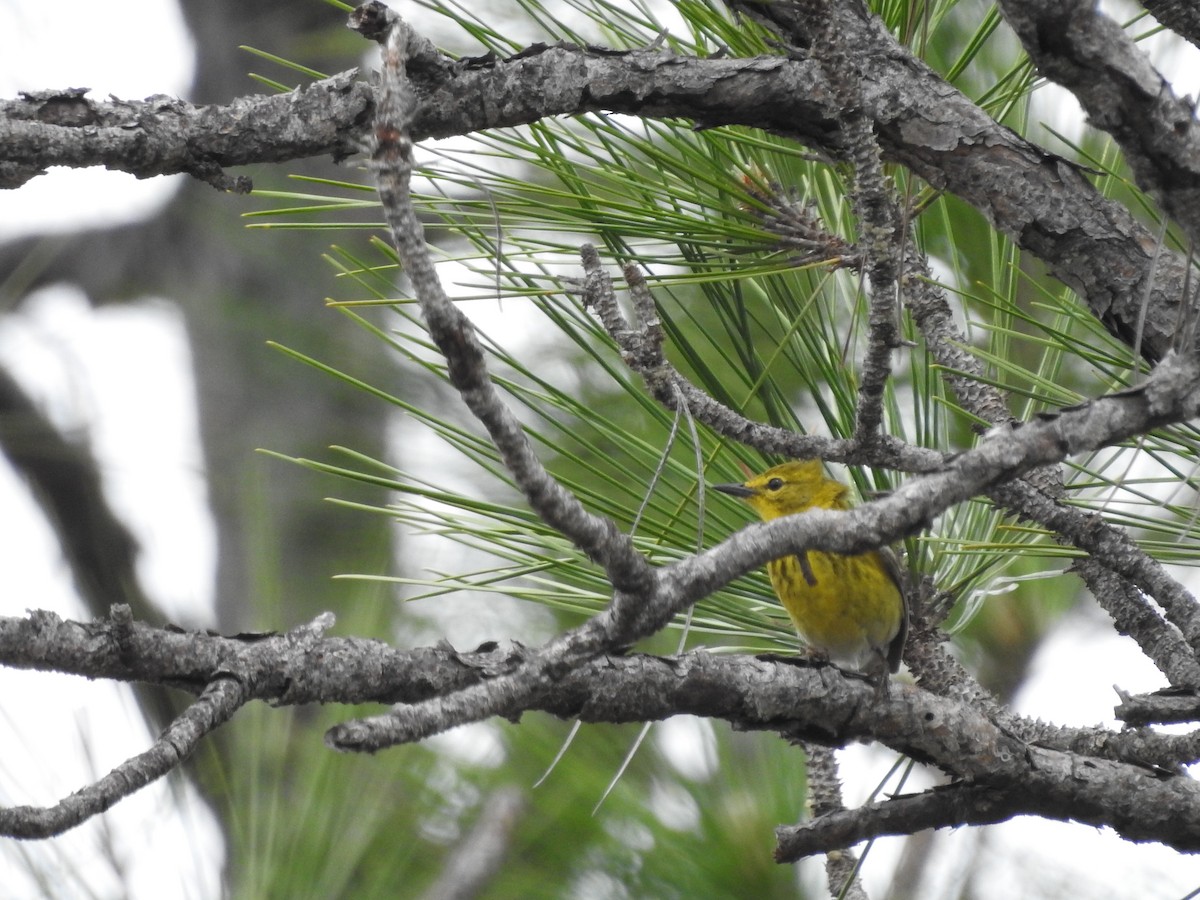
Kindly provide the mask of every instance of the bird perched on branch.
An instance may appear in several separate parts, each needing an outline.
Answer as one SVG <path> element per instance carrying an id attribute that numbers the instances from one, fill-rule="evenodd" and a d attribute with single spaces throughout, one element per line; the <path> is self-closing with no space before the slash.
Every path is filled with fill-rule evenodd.
<path id="1" fill-rule="evenodd" d="M 811 551 L 770 561 L 767 568 L 775 592 L 799 633 L 814 653 L 878 679 L 877 684 L 885 691 L 889 672 L 898 671 L 908 628 L 908 610 L 898 562 L 890 549 L 883 548 L 862 554 L 848 555 Z M 766 521 L 812 509 L 848 510 L 848 487 L 826 476 L 820 460 L 786 462 L 738 484 L 717 484 L 713 489 L 746 501 Z"/>

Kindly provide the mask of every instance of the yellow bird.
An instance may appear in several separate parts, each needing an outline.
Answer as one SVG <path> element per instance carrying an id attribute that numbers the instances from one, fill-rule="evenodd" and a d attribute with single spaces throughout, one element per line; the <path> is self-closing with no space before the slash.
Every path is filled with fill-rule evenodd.
<path id="1" fill-rule="evenodd" d="M 908 612 L 897 559 L 888 547 L 858 555 L 843 555 L 812 551 L 771 561 L 767 568 L 775 592 L 801 636 L 815 653 L 879 679 L 880 686 L 886 685 L 887 673 L 898 671 L 908 628 Z M 825 476 L 820 459 L 783 463 L 741 484 L 717 484 L 713 489 L 744 500 L 766 521 L 815 508 L 839 510 L 850 508 L 847 486 Z"/>

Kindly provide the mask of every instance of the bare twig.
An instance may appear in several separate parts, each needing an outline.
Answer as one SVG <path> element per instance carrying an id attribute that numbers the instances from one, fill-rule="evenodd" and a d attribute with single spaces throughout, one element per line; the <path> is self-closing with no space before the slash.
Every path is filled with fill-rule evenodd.
<path id="1" fill-rule="evenodd" d="M 196 702 L 191 705 L 166 728 L 150 749 L 126 761 L 95 782 L 82 788 L 51 807 L 20 806 L 0 809 L 0 834 L 20 838 L 46 838 L 60 834 L 110 808 L 121 800 L 173 770 L 192 753 L 201 740 L 231 717 L 250 697 L 244 679 L 231 672 L 213 677 Z M 131 624 L 128 607 L 118 607 L 116 625 L 122 630 Z"/>
<path id="2" fill-rule="evenodd" d="M 253 188 L 249 177 L 227 175 L 224 168 L 256 162 L 280 161 L 328 154 L 339 160 L 357 152 L 364 115 L 371 108 L 372 92 L 353 69 L 290 93 L 240 98 L 225 106 L 199 106 L 160 95 L 144 101 L 92 101 L 81 90 L 47 91 L 23 94 L 21 100 L 0 102 L 0 188 L 16 188 L 55 165 L 114 167 L 141 177 L 187 173 L 221 190 L 244 194 Z"/>
<path id="3" fill-rule="evenodd" d="M 404 68 L 409 30 L 403 23 L 397 23 L 385 51 L 374 134 L 373 169 L 396 249 L 418 299 L 429 333 L 447 360 L 450 380 L 472 412 L 486 428 L 510 473 L 534 510 L 602 566 L 617 590 L 644 590 L 651 573 L 647 563 L 611 520 L 587 512 L 579 501 L 552 478 L 534 454 L 517 418 L 503 403 L 488 374 L 483 350 L 470 322 L 445 295 L 425 242 L 423 227 L 413 208 L 410 193 L 413 145 L 409 134 L 417 104 Z"/>
<path id="4" fill-rule="evenodd" d="M 201 740 L 231 717 L 247 700 L 244 685 L 234 678 L 221 678 L 213 681 L 196 702 L 171 723 L 149 750 L 124 762 L 96 782 L 77 791 L 53 806 L 44 808 L 23 806 L 0 809 L 0 834 L 20 838 L 45 838 L 58 835 L 107 810 L 121 800 L 173 770 L 192 753 Z"/>
<path id="5" fill-rule="evenodd" d="M 806 772 L 806 782 L 808 789 L 808 798 L 814 817 L 819 819 L 831 814 L 845 811 L 836 758 L 832 749 L 811 743 L 804 745 L 807 759 Z M 867 895 L 858 877 L 859 859 L 848 844 L 826 851 L 826 876 L 832 897 L 850 900 L 867 900 Z"/>

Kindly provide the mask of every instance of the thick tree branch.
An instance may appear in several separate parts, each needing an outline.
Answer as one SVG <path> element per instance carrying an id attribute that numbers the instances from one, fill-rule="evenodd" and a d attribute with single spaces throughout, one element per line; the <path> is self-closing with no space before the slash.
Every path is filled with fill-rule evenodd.
<path id="1" fill-rule="evenodd" d="M 1151 194 L 1173 219 L 1180 223 L 1194 244 L 1200 244 L 1200 133 L 1194 103 L 1178 97 L 1129 36 L 1089 0 L 1071 0 L 1050 4 L 1035 0 L 1000 0 L 1005 19 L 1016 32 L 1035 66 L 1043 75 L 1073 92 L 1095 126 L 1109 132 L 1120 146 L 1139 186 Z"/>
<path id="2" fill-rule="evenodd" d="M 856 740 L 876 740 L 1006 799 L 1005 817 L 1030 812 L 1110 825 L 1132 839 L 1156 839 L 1182 850 L 1200 848 L 1200 823 L 1200 806 L 1200 787 L 1187 776 L 1172 776 L 1108 756 L 1123 747 L 1118 735 L 1090 744 L 1095 755 L 1027 744 L 979 712 L 972 704 L 899 684 L 887 699 L 875 703 L 872 685 L 830 667 L 740 656 L 716 656 L 700 651 L 676 657 L 602 656 L 562 673 L 550 689 L 525 708 L 589 722 L 645 722 L 684 713 L 726 720 L 736 729 L 773 731 L 786 738 L 839 747 Z M 15 667 L 175 686 L 221 699 L 216 709 L 201 703 L 179 721 L 178 728 L 134 768 L 139 787 L 181 759 L 200 737 L 244 703 L 256 699 L 278 705 L 379 702 L 417 703 L 434 695 L 494 684 L 521 668 L 535 652 L 524 647 L 488 645 L 474 653 L 459 653 L 446 646 L 400 651 L 378 641 L 324 637 L 332 616 L 284 634 L 230 637 L 150 627 L 133 621 L 118 607 L 110 620 L 85 624 L 66 621 L 46 612 L 20 619 L 0 618 L 0 662 Z M 8 833 L 69 825 L 80 814 L 107 808 L 115 798 L 107 781 L 85 792 L 67 820 L 62 812 L 2 812 L 0 821 Z M 1158 736 L 1145 732 L 1143 752 L 1153 759 Z M 886 833 L 894 819 L 884 819 L 874 833 Z"/>
<path id="3" fill-rule="evenodd" d="M 187 172 L 221 190 L 243 193 L 252 188 L 249 178 L 227 176 L 222 170 L 227 167 L 330 155 L 337 161 L 356 152 L 373 107 L 371 87 L 357 80 L 357 70 L 351 70 L 285 94 L 239 98 L 224 106 L 199 106 L 159 95 L 144 101 L 91 101 L 81 89 L 27 93 L 19 100 L 0 101 L 0 188 L 16 188 L 52 166 L 99 166 L 128 172 L 140 178 Z"/>
<path id="4" fill-rule="evenodd" d="M 1101 196 L 1077 169 L 1004 128 L 900 45 L 876 19 L 862 15 L 856 3 L 832 4 L 837 33 L 874 62 L 863 71 L 863 112 L 873 123 L 885 159 L 903 164 L 936 187 L 948 189 L 979 209 L 999 230 L 1046 263 L 1054 275 L 1076 291 L 1111 331 L 1132 345 L 1140 330 L 1142 354 L 1151 361 L 1161 359 L 1176 342 L 1185 265 L 1170 253 L 1156 259 L 1154 237 L 1124 207 Z M 696 59 L 657 50 L 619 52 L 571 46 L 536 46 L 505 61 L 489 57 L 454 61 L 422 55 L 409 74 L 421 103 L 411 130 L 414 141 L 529 123 L 546 117 L 604 110 L 655 118 L 686 118 L 703 128 L 734 124 L 758 127 L 837 156 L 846 149 L 834 91 L 818 64 L 806 58 Z M 83 103 L 74 126 L 69 118 L 42 111 L 48 100 L 10 101 L 0 107 L 0 170 L 13 185 L 48 165 L 104 165 L 146 175 L 195 169 L 212 181 L 211 167 L 353 152 L 371 117 L 373 92 L 345 73 L 289 95 L 240 100 L 227 107 L 196 107 L 174 101 Z M 783 2 L 752 5 L 756 12 L 787 10 Z M 58 124 L 34 127 L 39 115 L 50 115 Z M 122 127 L 134 130 L 137 139 L 121 140 Z M 779 25 L 785 38 L 807 40 Z M 68 96 L 65 106 L 74 109 L 82 101 Z M 280 128 L 287 137 L 284 141 L 269 139 Z"/>
<path id="5" fill-rule="evenodd" d="M 1200 48 L 1200 10 L 1192 0 L 1143 0 L 1142 4 L 1161 24 L 1170 29 L 1194 45 Z"/>
<path id="6" fill-rule="evenodd" d="M 84 624 L 38 610 L 23 618 L 0 618 L 0 663 L 9 667 L 168 686 L 198 696 L 212 680 L 233 672 L 245 683 L 249 698 L 284 707 L 314 703 L 416 703 L 492 683 L 520 670 L 536 652 L 520 645 L 488 643 L 469 653 L 445 645 L 401 651 L 377 640 L 323 637 L 333 620 L 327 616 L 290 632 L 231 636 L 154 627 L 129 619 L 127 610 L 115 606 L 111 618 Z M 622 723 L 655 720 L 683 713 L 723 719 L 739 730 L 772 730 L 789 737 L 836 744 L 886 733 L 894 735 L 922 729 L 923 710 L 908 710 L 906 696 L 885 709 L 855 709 L 871 687 L 832 668 L 765 658 L 718 656 L 699 651 L 666 658 L 638 655 L 605 655 L 560 676 L 551 692 L 526 708 L 590 722 Z M 1197 736 L 1169 736 L 1141 730 L 1066 730 L 1050 749 L 1166 768 L 1196 760 Z M 913 688 L 930 705 L 943 701 L 993 720 L 995 713 L 973 696 L 953 697 Z M 909 742 L 892 746 L 944 761 L 951 771 L 963 775 L 962 763 L 953 763 L 950 744 L 935 753 Z M 1004 734 L 1030 730 L 1028 721 L 1014 716 L 1000 723 Z M 860 716 L 857 726 L 844 730 L 850 716 Z"/>

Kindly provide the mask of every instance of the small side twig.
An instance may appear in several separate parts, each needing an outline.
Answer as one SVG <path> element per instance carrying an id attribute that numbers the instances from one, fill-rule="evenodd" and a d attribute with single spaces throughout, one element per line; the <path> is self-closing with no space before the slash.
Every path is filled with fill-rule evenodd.
<path id="1" fill-rule="evenodd" d="M 1132 694 L 1116 689 L 1120 702 L 1114 711 L 1114 716 L 1129 726 L 1139 726 L 1200 721 L 1200 694 L 1195 690 L 1167 691 L 1148 694 Z"/>
<path id="2" fill-rule="evenodd" d="M 853 441 L 799 434 L 790 430 L 754 421 L 718 401 L 684 377 L 665 357 L 662 332 L 652 297 L 641 272 L 635 266 L 626 266 L 624 272 L 639 317 L 640 327 L 636 328 L 627 323 L 620 310 L 611 280 L 604 271 L 594 246 L 585 243 L 580 250 L 585 275 L 581 292 L 585 306 L 595 311 L 606 331 L 619 347 L 628 366 L 642 377 L 653 396 L 668 409 L 674 410 L 683 401 L 696 420 L 718 433 L 765 453 L 798 458 L 818 457 L 832 461 L 873 464 L 910 472 L 928 472 L 941 468 L 945 460 L 943 454 L 911 445 L 889 436 L 881 436 L 876 446 L 864 450 Z"/>
<path id="3" fill-rule="evenodd" d="M 21 839 L 44 838 L 56 836 L 109 809 L 121 800 L 170 772 L 192 753 L 202 739 L 230 719 L 249 698 L 245 683 L 237 677 L 220 677 L 211 682 L 198 699 L 171 723 L 150 749 L 127 760 L 95 782 L 80 789 L 53 806 L 45 807 L 20 806 L 0 809 L 0 834 Z"/>
<path id="4" fill-rule="evenodd" d="M 821 819 L 832 814 L 845 811 L 836 756 L 831 748 L 805 742 L 804 747 L 807 759 L 806 772 L 806 782 L 808 786 L 808 800 L 815 819 Z M 848 846 L 826 850 L 826 874 L 831 896 L 847 900 L 867 900 L 867 895 L 858 876 L 859 857 Z M 777 850 L 776 860 L 780 862 L 786 861 L 779 858 Z"/>

